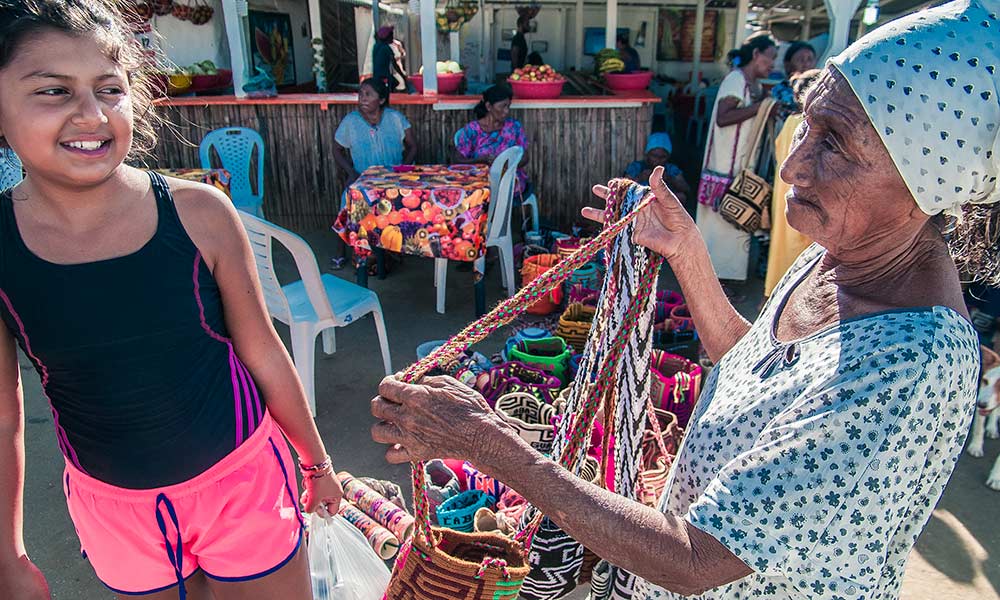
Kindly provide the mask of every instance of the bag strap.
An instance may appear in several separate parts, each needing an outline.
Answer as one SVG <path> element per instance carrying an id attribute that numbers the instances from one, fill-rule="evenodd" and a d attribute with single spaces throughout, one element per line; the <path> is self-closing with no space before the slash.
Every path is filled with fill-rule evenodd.
<path id="1" fill-rule="evenodd" d="M 760 147 L 763 135 L 767 128 L 771 111 L 775 103 L 775 99 L 771 97 L 767 97 L 762 100 L 757 112 L 754 122 L 751 137 L 751 145 L 748 153 L 743 158 L 744 165 L 741 171 L 754 171 L 756 170 L 760 152 Z"/>
<path id="2" fill-rule="evenodd" d="M 515 296 L 503 300 L 486 315 L 470 324 L 423 359 L 411 364 L 400 377 L 401 381 L 411 383 L 417 381 L 433 368 L 451 363 L 470 346 L 480 341 L 510 322 L 546 294 L 561 284 L 605 247 L 611 248 L 611 243 L 639 213 L 652 202 L 655 196 L 649 192 L 632 210 L 623 215 L 616 214 L 621 210 L 621 194 L 635 184 L 627 180 L 616 180 L 612 182 L 605 213 L 607 217 L 619 217 L 615 222 L 608 218 L 601 233 L 522 288 Z M 624 344 L 617 344 L 602 361 L 603 365 L 596 385 L 591 386 L 584 405 L 577 415 L 569 442 L 561 456 L 561 463 L 576 457 L 592 424 L 586 422 L 588 412 L 595 415 Z M 423 461 L 411 464 L 416 526 L 414 534 L 431 549 L 436 545 L 430 519 L 430 506 Z M 530 541 L 541 522 L 540 513 L 518 537 L 523 539 L 526 547 L 530 547 Z M 638 321 L 642 302 L 631 304 L 624 318 L 624 322 Z M 655 283 L 659 268 L 655 268 L 644 274 L 644 283 Z M 657 255 L 656 267 L 663 260 Z"/>

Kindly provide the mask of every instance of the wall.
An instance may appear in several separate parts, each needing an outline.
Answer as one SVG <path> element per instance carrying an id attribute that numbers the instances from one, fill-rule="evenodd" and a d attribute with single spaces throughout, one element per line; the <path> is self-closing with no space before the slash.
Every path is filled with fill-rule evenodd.
<path id="1" fill-rule="evenodd" d="M 231 68 L 230 48 L 224 25 L 221 0 L 204 0 L 216 10 L 211 20 L 207 24 L 198 26 L 186 21 L 181 21 L 170 15 L 153 17 L 153 26 L 160 36 L 160 46 L 169 61 L 177 66 L 186 66 L 209 58 L 220 68 Z M 270 12 L 288 13 L 290 17 L 294 48 L 297 83 L 307 83 L 313 80 L 312 67 L 312 51 L 310 43 L 308 0 L 250 0 L 249 9 Z M 301 36 L 303 24 L 306 28 L 306 37 Z"/>
<path id="2" fill-rule="evenodd" d="M 207 24 L 198 26 L 186 21 L 179 20 L 170 15 L 153 17 L 152 23 L 155 31 L 159 34 L 161 50 L 172 64 L 179 66 L 186 66 L 205 60 L 212 60 L 219 68 L 231 68 L 231 63 L 229 46 L 224 27 L 224 21 L 221 6 L 221 0 L 206 0 L 206 3 L 216 9 L 213 17 Z"/>

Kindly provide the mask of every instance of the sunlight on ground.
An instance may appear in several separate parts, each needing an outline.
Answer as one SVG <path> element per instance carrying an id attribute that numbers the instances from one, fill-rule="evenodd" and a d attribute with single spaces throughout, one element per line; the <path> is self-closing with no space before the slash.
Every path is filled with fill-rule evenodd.
<path id="1" fill-rule="evenodd" d="M 932 522 L 948 529 L 965 551 L 965 556 L 924 556 L 920 551 L 919 546 L 911 553 L 904 578 L 901 597 L 904 600 L 965 600 L 973 598 L 980 600 L 1000 600 L 1000 596 L 987 579 L 984 573 L 984 567 L 989 557 L 987 550 L 980 544 L 972 533 L 950 511 L 939 509 L 933 512 Z M 967 577 L 957 578 L 946 575 L 943 571 L 954 567 L 954 561 L 962 561 L 969 572 Z M 929 523 L 928 534 L 932 527 Z"/>

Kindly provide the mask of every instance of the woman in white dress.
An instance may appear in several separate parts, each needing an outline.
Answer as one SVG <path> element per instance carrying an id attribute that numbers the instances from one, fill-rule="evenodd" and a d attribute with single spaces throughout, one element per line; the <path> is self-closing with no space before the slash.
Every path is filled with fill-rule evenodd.
<path id="1" fill-rule="evenodd" d="M 704 238 L 717 275 L 723 281 L 744 281 L 747 277 L 749 254 L 749 235 L 724 220 L 717 210 L 720 200 L 747 153 L 751 151 L 751 139 L 752 120 L 756 117 L 762 96 L 758 82 L 771 72 L 777 53 L 776 41 L 766 32 L 758 32 L 747 39 L 741 47 L 730 52 L 729 59 L 733 69 L 724 79 L 720 85 L 713 111 L 699 188 L 696 220 Z"/>
<path id="2" fill-rule="evenodd" d="M 789 224 L 815 241 L 782 280 L 754 324 L 743 319 L 723 294 L 697 226 L 663 182 L 661 167 L 650 178 L 656 201 L 637 217 L 633 240 L 665 257 L 679 281 L 706 350 L 716 364 L 696 404 L 658 511 L 582 480 L 533 449 L 471 389 L 450 378 L 429 377 L 412 386 L 387 377 L 372 404 L 374 440 L 390 445 L 386 458 L 392 462 L 461 457 L 518 492 L 585 547 L 640 578 L 633 600 L 676 600 L 699 593 L 699 600 L 898 600 L 908 556 L 949 480 L 975 412 L 981 349 L 962 297 L 961 278 L 1000 285 L 1000 130 L 985 125 L 1000 122 L 1000 44 L 969 45 L 967 39 L 993 41 L 1000 32 L 1000 0 L 959 0 L 895 20 L 867 35 L 830 62 L 804 101 L 804 120 L 779 174 L 791 187 L 785 211 Z M 588 209 L 584 215 L 602 220 L 604 211 Z"/>

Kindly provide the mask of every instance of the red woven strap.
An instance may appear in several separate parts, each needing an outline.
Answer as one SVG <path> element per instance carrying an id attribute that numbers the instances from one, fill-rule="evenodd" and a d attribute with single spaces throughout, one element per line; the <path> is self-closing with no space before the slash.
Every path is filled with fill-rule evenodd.
<path id="1" fill-rule="evenodd" d="M 625 215 L 618 215 L 622 205 L 623 196 L 634 183 L 627 180 L 613 180 L 610 185 L 612 192 L 607 196 L 606 223 L 602 232 L 526 285 L 514 296 L 503 300 L 487 314 L 470 324 L 427 356 L 408 367 L 400 377 L 401 381 L 411 383 L 417 381 L 435 367 L 451 363 L 470 347 L 509 323 L 546 294 L 559 286 L 577 270 L 589 261 L 603 248 L 610 247 L 611 243 L 640 212 L 653 201 L 654 196 L 650 193 Z M 614 365 L 624 345 L 620 340 L 608 355 L 602 358 L 602 366 L 598 382 L 589 393 L 585 405 L 575 420 L 570 442 L 560 460 L 561 464 L 577 455 L 584 439 L 589 439 L 590 426 L 600 406 L 600 400 L 607 389 Z M 428 549 L 436 546 L 431 526 L 430 504 L 427 498 L 427 484 L 423 462 L 412 463 L 412 481 L 414 493 L 415 536 L 421 536 Z M 644 275 L 643 290 L 650 280 L 654 286 L 662 257 L 656 257 L 653 269 Z M 637 321 L 642 303 L 633 303 L 626 315 L 626 323 Z M 541 519 L 540 514 L 522 534 L 527 546 Z M 606 260 L 611 264 L 610 252 L 606 252 Z M 589 413 L 590 424 L 586 422 Z"/>

